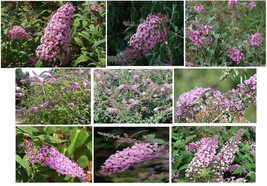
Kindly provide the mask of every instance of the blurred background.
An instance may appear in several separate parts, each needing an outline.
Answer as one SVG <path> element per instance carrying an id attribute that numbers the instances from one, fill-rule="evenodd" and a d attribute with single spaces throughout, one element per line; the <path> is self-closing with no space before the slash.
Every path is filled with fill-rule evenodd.
<path id="1" fill-rule="evenodd" d="M 237 74 L 235 78 L 227 78 L 223 80 L 220 80 L 223 76 L 226 71 L 226 69 L 175 69 L 174 84 L 174 103 L 176 104 L 177 100 L 178 100 L 180 95 L 193 89 L 196 87 L 201 87 L 205 88 L 210 87 L 214 89 L 218 90 L 224 93 L 234 88 L 239 84 L 240 84 L 241 78 L 244 80 L 255 74 L 256 74 L 256 69 L 238 69 L 238 76 Z M 256 106 L 250 104 L 249 108 L 246 109 L 245 116 L 248 120 L 252 122 L 256 122 Z M 177 110 L 175 106 L 175 108 L 175 113 Z"/>
<path id="2" fill-rule="evenodd" d="M 99 134 L 98 132 L 104 133 L 108 133 L 112 135 L 120 135 L 121 137 L 125 137 L 125 135 L 134 139 L 143 140 L 142 136 L 151 134 L 155 134 L 155 138 L 163 140 L 167 144 L 169 144 L 169 128 L 167 127 L 110 127 L 95 127 L 94 130 L 94 182 L 110 182 L 123 183 L 136 182 L 168 182 L 169 178 L 169 152 L 163 158 L 162 156 L 158 158 L 131 166 L 130 168 L 123 172 L 110 175 L 104 175 L 98 174 L 102 164 L 113 154 L 117 151 L 132 146 L 127 143 L 118 143 L 116 139 L 108 138 L 104 136 Z"/>

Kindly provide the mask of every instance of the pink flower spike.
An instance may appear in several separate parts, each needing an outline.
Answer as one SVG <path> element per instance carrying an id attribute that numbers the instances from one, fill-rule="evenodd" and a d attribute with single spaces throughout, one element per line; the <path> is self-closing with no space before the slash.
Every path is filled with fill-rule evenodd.
<path id="1" fill-rule="evenodd" d="M 7 35 L 10 39 L 21 39 L 28 40 L 32 38 L 21 26 L 15 26 L 13 27 L 9 30 L 9 31 Z"/>
<path id="2" fill-rule="evenodd" d="M 194 8 L 197 13 L 199 13 L 204 9 L 202 5 L 198 4 L 200 5 L 195 5 Z"/>

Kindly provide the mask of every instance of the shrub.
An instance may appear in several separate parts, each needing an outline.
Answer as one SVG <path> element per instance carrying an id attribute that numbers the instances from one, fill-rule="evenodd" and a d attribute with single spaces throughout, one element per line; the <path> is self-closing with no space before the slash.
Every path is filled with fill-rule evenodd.
<path id="1" fill-rule="evenodd" d="M 95 78 L 94 101 L 94 119 L 95 123 L 172 123 L 172 70 L 131 70 L 127 69 L 113 70 L 109 70 L 95 70 L 94 73 Z"/>
<path id="2" fill-rule="evenodd" d="M 53 70 L 44 71 L 39 75 L 36 73 L 20 81 L 27 86 L 16 87 L 16 99 L 20 100 L 20 104 L 16 105 L 17 123 L 40 124 L 90 124 L 90 97 L 91 92 L 90 85 L 90 72 L 86 70 L 51 69 Z"/>
<path id="3" fill-rule="evenodd" d="M 186 44 L 186 66 L 264 66 L 266 57 L 265 50 L 265 36 L 266 32 L 265 17 L 265 1 L 229 1 L 228 6 L 226 1 L 224 2 L 211 1 L 209 2 L 187 2 L 186 9 L 186 27 L 187 31 Z"/>

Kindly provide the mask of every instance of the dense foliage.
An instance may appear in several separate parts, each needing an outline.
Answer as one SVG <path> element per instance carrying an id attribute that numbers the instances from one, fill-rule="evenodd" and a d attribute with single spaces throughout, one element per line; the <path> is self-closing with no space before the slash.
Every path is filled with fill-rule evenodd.
<path id="1" fill-rule="evenodd" d="M 172 70 L 160 70 L 152 69 L 154 70 L 137 69 L 133 70 L 127 69 L 110 69 L 108 70 L 95 70 L 94 73 L 95 80 L 94 97 L 94 119 L 95 123 L 168 123 L 172 123 Z"/>
<path id="2" fill-rule="evenodd" d="M 175 182 L 255 182 L 256 176 L 256 163 L 255 165 L 256 157 L 256 143 L 255 141 L 256 137 L 255 133 L 256 127 L 249 127 L 173 127 L 172 134 L 172 181 Z"/>
<path id="3" fill-rule="evenodd" d="M 92 133 L 91 128 L 81 127 L 30 127 L 16 127 L 16 182 L 91 182 L 92 178 L 91 174 L 92 148 Z"/>
<path id="4" fill-rule="evenodd" d="M 83 66 L 90 67 L 104 67 L 106 62 L 105 55 L 106 46 L 105 29 L 105 2 L 75 2 L 67 3 L 62 1 L 46 2 L 39 2 L 35 1 L 29 2 L 18 2 L 6 1 L 1 3 L 1 59 L 2 67 L 58 67 L 56 66 L 73 67 Z"/>
<path id="5" fill-rule="evenodd" d="M 118 183 L 141 182 L 151 182 L 155 183 L 160 182 L 168 182 L 169 178 L 169 149 L 168 145 L 169 137 L 169 129 L 161 127 L 154 128 L 142 127 L 123 128 L 119 127 L 109 128 L 111 127 L 106 127 L 102 128 L 96 127 L 94 131 L 95 132 L 94 149 L 95 158 L 94 160 L 95 164 L 94 179 L 95 182 L 114 182 Z"/>
<path id="6" fill-rule="evenodd" d="M 18 100 L 16 106 L 16 115 L 17 123 L 32 124 L 90 124 L 91 118 L 90 106 L 91 92 L 90 71 L 77 69 L 73 70 L 65 69 L 51 69 L 38 74 L 34 73 L 32 76 L 28 76 L 24 79 L 20 80 L 21 87 L 16 85 L 16 100 Z M 20 72 L 20 69 L 16 70 Z"/>
<path id="7" fill-rule="evenodd" d="M 107 29 L 108 35 L 108 65 L 139 66 L 172 66 L 183 65 L 183 13 L 184 9 L 182 1 L 171 2 L 161 1 L 124 1 L 122 2 L 108 1 L 108 14 L 107 19 L 108 25 Z"/>
<path id="8" fill-rule="evenodd" d="M 195 2 L 187 1 L 186 6 L 186 27 L 187 31 L 186 44 L 186 66 L 264 66 L 266 58 L 265 42 L 266 28 L 265 22 L 266 20 L 266 14 L 265 1 L 232 1 L 223 1 Z"/>

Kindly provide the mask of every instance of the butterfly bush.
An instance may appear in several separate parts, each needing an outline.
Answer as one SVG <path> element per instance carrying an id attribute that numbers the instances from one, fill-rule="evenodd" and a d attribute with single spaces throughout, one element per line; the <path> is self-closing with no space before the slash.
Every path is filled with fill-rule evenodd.
<path id="1" fill-rule="evenodd" d="M 231 8 L 235 6 L 237 6 L 238 2 L 238 0 L 228 0 L 228 7 Z"/>
<path id="2" fill-rule="evenodd" d="M 219 115 L 226 115 L 223 117 L 227 117 L 227 115 L 234 115 L 236 114 L 243 117 L 245 113 L 247 106 L 251 104 L 256 105 L 257 76 L 255 73 L 253 76 L 246 80 L 242 83 L 238 84 L 236 88 L 230 90 L 224 93 L 210 88 L 197 87 L 181 95 L 176 103 L 177 110 L 175 116 L 177 121 L 182 122 L 197 122 L 198 114 L 208 112 L 206 113 L 212 112 L 206 115 L 202 115 L 202 119 L 207 119 L 208 120 L 213 117 L 212 113 L 216 113 Z M 229 121 L 223 120 L 217 120 L 223 122 L 227 122 Z M 215 122 L 216 120 L 210 120 Z"/>
<path id="3" fill-rule="evenodd" d="M 224 145 L 218 153 L 217 152 L 219 147 L 218 142 L 218 136 L 215 136 L 212 138 L 209 137 L 203 138 L 199 141 L 190 143 L 186 146 L 186 150 L 195 153 L 195 154 L 188 166 L 185 173 L 186 180 L 190 182 L 200 182 L 204 180 L 199 179 L 198 175 L 200 175 L 202 170 L 207 169 L 211 169 L 210 178 L 215 182 L 223 182 L 228 181 L 223 178 L 224 173 L 231 171 L 237 168 L 237 166 L 232 164 L 234 160 L 235 154 L 239 149 L 238 145 L 241 141 L 242 136 L 244 132 L 242 128 L 237 130 L 233 137 L 227 142 Z"/>
<path id="4" fill-rule="evenodd" d="M 222 99 L 222 94 L 218 91 L 211 89 L 213 88 L 207 88 L 197 87 L 185 93 L 180 96 L 176 104 L 177 110 L 176 115 L 175 115 L 178 120 L 185 121 L 189 118 L 193 118 L 195 114 L 196 113 L 201 111 L 206 108 L 206 104 L 210 104 L 211 102 L 211 100 L 201 100 L 203 99 L 202 96 L 206 96 L 203 94 L 207 93 L 211 94 L 215 99 L 213 100 L 215 105 L 216 105 L 220 102 L 218 100 Z M 198 101 L 202 101 L 204 102 L 199 102 L 198 104 Z"/>
<path id="5" fill-rule="evenodd" d="M 35 150 L 34 148 L 31 140 L 24 140 L 23 144 L 21 145 L 25 148 L 28 158 L 29 162 L 35 164 L 39 164 L 42 166 L 46 167 L 46 166 L 52 169 L 57 171 L 60 175 L 61 174 L 71 177 L 76 177 L 80 179 L 82 181 L 86 181 L 87 177 L 83 169 L 77 165 L 77 164 L 61 153 L 52 147 L 44 145 L 43 145 Z"/>
<path id="6" fill-rule="evenodd" d="M 9 30 L 9 31 L 7 35 L 10 39 L 21 39 L 28 40 L 32 38 L 30 35 L 30 34 L 27 33 L 23 27 L 19 26 L 15 26 L 13 27 Z"/>
<path id="7" fill-rule="evenodd" d="M 260 46 L 262 42 L 262 37 L 261 33 L 256 33 L 254 34 L 249 36 L 248 40 L 251 45 L 254 46 Z"/>
<path id="8" fill-rule="evenodd" d="M 171 121 L 170 118 L 172 111 L 172 106 L 171 102 L 172 98 L 172 90 L 171 71 L 167 70 L 148 70 L 136 69 L 132 70 L 126 69 L 119 69 L 117 70 L 109 69 L 94 71 L 95 79 L 95 91 L 94 89 L 95 107 L 94 114 L 95 123 L 167 123 Z"/>
<path id="9" fill-rule="evenodd" d="M 186 16 L 187 35 L 186 48 L 187 52 L 186 61 L 191 62 L 185 64 L 192 66 L 265 66 L 265 49 L 264 36 L 265 24 L 264 20 L 257 22 L 251 22 L 250 33 L 246 32 L 249 30 L 245 28 L 245 22 L 248 22 L 253 19 L 261 20 L 261 17 L 265 17 L 265 2 L 256 1 L 249 1 L 240 3 L 236 0 L 231 0 L 227 1 L 220 1 L 216 2 L 212 1 L 208 2 L 202 2 L 202 5 L 205 9 L 205 15 L 201 14 L 195 14 L 194 11 L 187 11 Z M 188 9 L 196 9 L 198 3 L 194 2 L 190 2 L 186 5 Z M 230 8 L 230 11 L 220 11 L 225 7 Z M 251 10 L 255 8 L 255 12 L 251 15 Z M 238 16 L 241 14 L 247 15 L 247 17 L 242 16 Z M 240 33 L 241 29 L 245 32 Z M 255 3 L 259 4 L 257 8 Z M 227 22 L 232 24 L 224 24 Z M 254 47 L 258 47 L 256 51 Z"/>
<path id="10" fill-rule="evenodd" d="M 239 50 L 235 48 L 229 48 L 227 55 L 230 59 L 238 64 L 240 64 L 243 57 L 244 57 L 244 53 Z"/>
<path id="11" fill-rule="evenodd" d="M 256 5 L 255 1 L 251 0 L 248 5 L 248 6 L 250 10 L 256 7 Z"/>
<path id="12" fill-rule="evenodd" d="M 139 163 L 150 160 L 154 158 L 156 158 L 158 153 L 162 153 L 164 150 L 164 148 L 156 143 L 153 144 L 149 143 L 135 143 L 132 147 L 128 147 L 122 150 L 123 151 L 118 151 L 107 159 L 101 167 L 101 170 L 98 172 L 103 175 L 107 175 L 122 172 L 128 169 L 131 165 Z"/>
<path id="13" fill-rule="evenodd" d="M 139 25 L 136 32 L 131 38 L 128 43 L 129 46 L 134 49 L 145 53 L 150 49 L 152 48 L 158 43 L 164 42 L 166 40 L 168 31 L 167 29 L 163 27 L 163 24 L 166 24 L 167 21 L 163 15 L 159 14 L 157 15 L 149 15 L 144 22 Z"/>
<path id="14" fill-rule="evenodd" d="M 74 14 L 75 9 L 74 8 L 71 3 L 67 3 L 59 8 L 55 14 L 52 17 L 49 22 L 47 26 L 44 30 L 44 34 L 41 38 L 41 45 L 37 47 L 36 51 L 36 55 L 39 59 L 51 62 L 56 60 L 58 56 L 63 63 L 67 63 L 69 59 L 70 55 L 70 47 L 69 49 L 70 41 L 71 19 Z"/>
<path id="15" fill-rule="evenodd" d="M 172 173 L 172 181 L 176 180 L 178 177 L 179 179 L 180 171 L 178 170 L 174 173 Z"/>
<path id="16" fill-rule="evenodd" d="M 196 153 L 194 157 L 188 166 L 188 168 L 185 175 L 189 180 L 193 180 L 195 175 L 200 173 L 203 168 L 209 166 L 210 163 L 213 159 L 216 153 L 216 149 L 218 148 L 218 137 L 216 136 L 213 138 L 202 138 L 200 142 L 196 142 L 200 145 L 196 145 L 193 151 L 196 151 Z M 187 150 L 191 149 L 187 147 Z M 195 144 L 194 142 L 193 147 Z"/>
<path id="17" fill-rule="evenodd" d="M 240 129 L 239 129 L 231 139 L 227 142 L 225 144 L 222 148 L 220 152 L 215 156 L 213 162 L 211 163 L 211 167 L 213 168 L 216 179 L 216 181 L 222 181 L 224 172 L 228 171 L 230 166 L 234 160 L 235 154 L 239 149 L 238 145 L 241 141 L 243 133 L 244 132 L 242 128 Z"/>
<path id="18" fill-rule="evenodd" d="M 90 98 L 91 90 L 90 88 L 91 84 L 89 80 L 90 72 L 86 70 L 77 70 L 57 69 L 51 69 L 53 70 L 44 71 L 39 75 L 35 73 L 31 76 L 26 77 L 20 81 L 23 85 L 29 85 L 24 88 L 19 92 L 16 91 L 16 98 L 20 92 L 20 98 L 21 104 L 20 108 L 24 109 L 24 114 L 26 118 L 26 122 L 35 124 L 39 123 L 60 124 L 67 124 L 65 123 L 75 124 L 80 123 L 81 120 L 85 120 L 88 125 L 90 122 Z"/>
<path id="19" fill-rule="evenodd" d="M 207 39 L 206 39 L 212 28 L 212 26 L 207 24 L 208 25 L 204 25 L 198 22 L 194 23 L 196 24 L 197 30 L 189 29 L 188 32 L 188 37 L 190 41 L 192 41 L 199 49 L 205 42 L 205 40 L 208 44 L 212 44 L 214 42 L 210 40 L 213 38 L 211 36 L 208 41 Z"/>
<path id="20" fill-rule="evenodd" d="M 190 36 L 188 36 L 191 41 L 196 45 L 198 46 L 196 47 L 200 47 L 203 43 L 205 39 L 205 37 L 200 33 L 202 32 L 195 30 L 190 30 L 192 29 L 188 30 L 188 35 Z"/>
<path id="21" fill-rule="evenodd" d="M 166 41 L 167 39 L 168 30 L 165 25 L 169 22 L 168 17 L 161 14 L 150 14 L 152 15 L 148 15 L 144 22 L 138 25 L 136 33 L 132 36 L 128 42 L 128 45 L 124 51 L 114 57 L 109 57 L 109 60 L 113 60 L 120 64 L 123 64 L 135 61 L 136 60 L 141 59 L 143 55 L 153 48 L 158 44 Z"/>
<path id="22" fill-rule="evenodd" d="M 194 8 L 194 10 L 198 13 L 203 12 L 201 11 L 205 8 L 201 5 L 195 5 Z"/>

